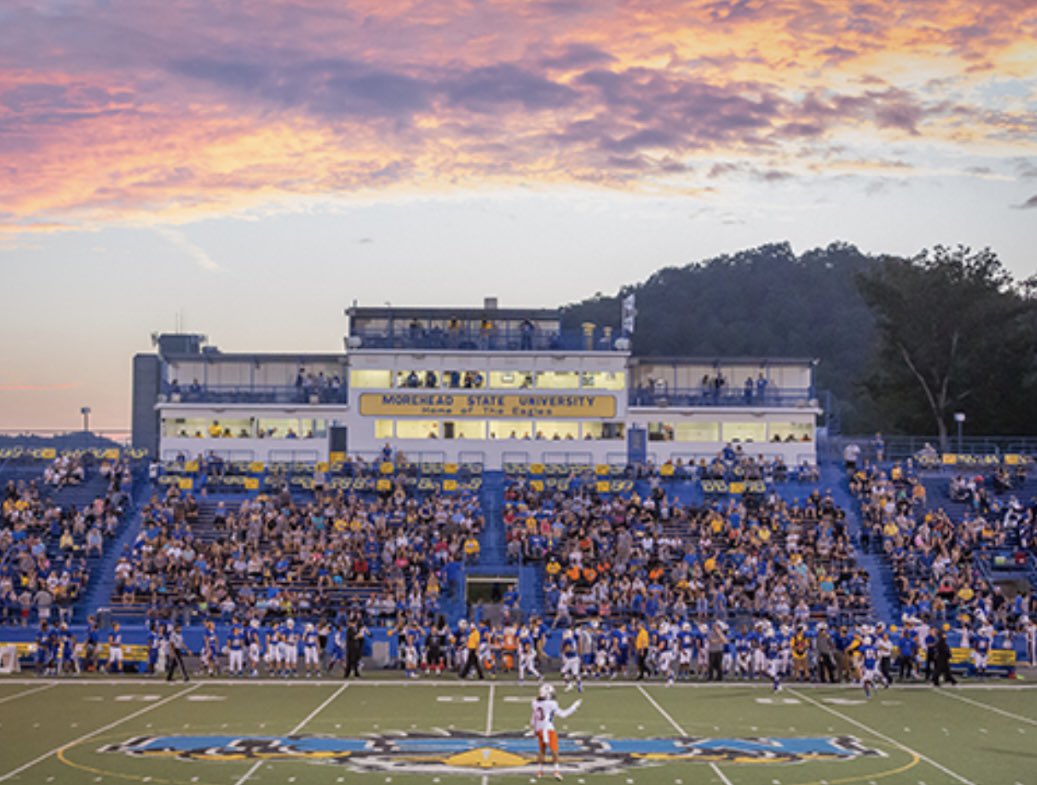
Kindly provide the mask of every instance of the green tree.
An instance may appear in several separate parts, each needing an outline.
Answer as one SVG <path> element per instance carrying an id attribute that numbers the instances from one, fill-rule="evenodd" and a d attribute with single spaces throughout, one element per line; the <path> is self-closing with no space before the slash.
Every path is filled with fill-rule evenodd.
<path id="1" fill-rule="evenodd" d="M 1034 361 L 1037 345 L 1037 304 L 1031 286 L 1017 284 L 992 251 L 938 246 L 911 259 L 888 258 L 858 275 L 859 290 L 875 316 L 879 342 L 864 389 L 872 398 L 880 419 L 892 430 L 927 432 L 935 424 L 942 448 L 947 449 L 948 426 L 955 411 L 965 412 L 972 433 L 1032 433 L 1035 400 Z"/>

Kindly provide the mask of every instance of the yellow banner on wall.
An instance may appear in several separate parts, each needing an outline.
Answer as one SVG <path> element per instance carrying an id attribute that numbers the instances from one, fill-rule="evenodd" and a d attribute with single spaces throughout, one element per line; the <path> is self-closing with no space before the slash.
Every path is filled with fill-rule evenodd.
<path id="1" fill-rule="evenodd" d="M 530 417 L 577 418 L 608 418 L 616 416 L 616 398 L 608 395 L 554 394 L 509 394 L 400 392 L 396 393 L 361 393 L 359 404 L 360 414 L 367 416 L 497 417 L 507 418 Z"/>

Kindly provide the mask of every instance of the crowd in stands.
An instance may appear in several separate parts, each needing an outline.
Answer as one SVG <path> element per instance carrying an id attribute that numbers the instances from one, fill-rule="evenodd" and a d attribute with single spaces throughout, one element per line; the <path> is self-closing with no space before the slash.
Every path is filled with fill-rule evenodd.
<path id="1" fill-rule="evenodd" d="M 762 481 L 767 484 L 794 482 L 817 483 L 820 478 L 820 471 L 816 463 L 804 461 L 798 466 L 789 467 L 782 457 L 769 458 L 746 454 L 741 444 L 726 444 L 720 453 L 711 459 L 703 457 L 695 461 L 678 458 L 659 465 L 651 463 L 628 467 L 628 474 L 639 477 L 652 477 L 667 476 L 680 480 L 722 480 L 730 482 L 751 481 Z"/>
<path id="2" fill-rule="evenodd" d="M 91 468 L 107 481 L 107 490 L 81 509 L 71 505 L 62 507 L 34 481 L 9 482 L 4 490 L 0 515 L 0 623 L 19 623 L 25 627 L 34 615 L 41 621 L 49 620 L 55 611 L 62 620 L 69 619 L 71 606 L 79 597 L 89 578 L 88 557 L 103 555 L 106 540 L 113 537 L 128 504 L 132 473 L 126 463 L 104 461 Z M 81 459 L 68 460 L 60 456 L 44 470 L 43 479 L 72 473 L 86 479 L 88 469 Z"/>
<path id="3" fill-rule="evenodd" d="M 70 455 L 63 455 L 58 457 L 45 468 L 43 474 L 43 481 L 45 485 L 58 488 L 68 485 L 77 485 L 82 483 L 85 478 L 86 472 L 83 460 L 80 456 Z"/>
<path id="4" fill-rule="evenodd" d="M 477 500 L 469 494 L 413 494 L 398 480 L 390 490 L 374 494 L 318 493 L 304 501 L 293 497 L 288 488 L 245 498 L 239 505 L 220 503 L 204 519 L 198 500 L 171 485 L 163 498 L 153 498 L 143 511 L 142 529 L 131 549 L 121 557 L 116 568 L 115 598 L 125 603 L 145 603 L 153 617 L 165 618 L 179 614 L 229 618 L 234 615 L 317 617 L 336 610 L 345 589 L 363 589 L 362 598 L 373 597 L 369 609 L 375 617 L 405 612 L 435 613 L 452 565 L 476 558 L 483 521 Z"/>
<path id="5" fill-rule="evenodd" d="M 884 554 L 892 570 L 900 602 L 907 613 L 920 618 L 939 621 L 982 615 L 1000 624 L 1009 624 L 1037 608 L 1025 593 L 1010 600 L 983 573 L 981 557 L 998 552 L 1024 552 L 1033 548 L 1037 500 L 1027 505 L 1012 495 L 1007 500 L 1002 497 L 1025 479 L 1025 471 L 1012 474 L 999 468 L 991 475 L 957 475 L 949 481 L 945 497 L 932 500 L 911 463 L 894 463 L 887 471 L 882 465 L 868 463 L 851 471 L 850 488 L 861 501 L 862 525 L 861 548 Z M 951 502 L 966 505 L 964 511 L 950 512 Z"/>
<path id="6" fill-rule="evenodd" d="M 835 622 L 865 614 L 868 608 L 868 573 L 857 566 L 844 515 L 828 494 L 814 489 L 791 501 L 772 491 L 764 495 L 737 497 L 696 507 L 687 506 L 667 494 L 667 484 L 655 477 L 649 493 L 598 494 L 593 482 L 571 481 L 566 488 L 545 487 L 518 477 L 506 487 L 504 514 L 508 555 L 512 560 L 541 561 L 545 564 L 547 605 L 557 624 L 587 616 L 656 619 L 663 615 L 683 620 L 767 618 L 778 624 L 801 623 L 820 616 Z"/>

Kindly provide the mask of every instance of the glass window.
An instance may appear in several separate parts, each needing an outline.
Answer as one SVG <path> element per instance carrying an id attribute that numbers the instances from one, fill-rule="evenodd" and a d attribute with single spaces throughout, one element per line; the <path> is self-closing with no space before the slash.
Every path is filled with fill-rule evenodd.
<path id="1" fill-rule="evenodd" d="M 325 438 L 327 435 L 327 419 L 307 419 L 303 418 L 300 423 L 301 427 L 300 436 L 303 438 Z"/>
<path id="2" fill-rule="evenodd" d="M 582 438 L 598 440 L 599 439 L 611 440 L 624 438 L 625 434 L 625 427 L 624 423 L 618 422 L 605 422 L 590 421 L 582 423 L 581 432 Z"/>
<path id="3" fill-rule="evenodd" d="M 489 374 L 489 387 L 495 389 L 529 389 L 533 387 L 534 383 L 533 372 L 513 371 L 491 371 Z"/>
<path id="4" fill-rule="evenodd" d="M 574 440 L 579 438 L 579 423 L 575 421 L 537 421 L 536 426 L 536 439 L 559 440 Z"/>
<path id="5" fill-rule="evenodd" d="M 622 390 L 626 388 L 626 376 L 625 372 L 588 372 L 582 374 L 582 387 L 589 388 L 611 390 Z"/>
<path id="6" fill-rule="evenodd" d="M 531 439 L 533 432 L 533 425 L 531 421 L 508 420 L 491 420 L 489 423 L 489 437 L 492 439 Z"/>
<path id="7" fill-rule="evenodd" d="M 447 370 L 442 372 L 439 382 L 441 387 L 455 389 L 480 389 L 486 387 L 487 376 L 484 372 L 474 371 Z"/>
<path id="8" fill-rule="evenodd" d="M 391 372 L 387 370 L 352 370 L 350 374 L 350 385 L 355 388 L 364 389 L 383 389 L 391 387 Z"/>
<path id="9" fill-rule="evenodd" d="M 420 439 L 439 438 L 440 434 L 440 426 L 438 421 L 428 420 L 398 420 L 396 423 L 396 434 L 397 438 L 409 439 Z"/>
<path id="10" fill-rule="evenodd" d="M 393 421 L 381 419 L 374 422 L 374 435 L 376 439 L 389 439 L 393 437 Z"/>
<path id="11" fill-rule="evenodd" d="M 720 424 L 716 422 L 681 422 L 676 424 L 675 433 L 675 440 L 681 442 L 720 442 Z"/>
<path id="12" fill-rule="evenodd" d="M 443 423 L 443 429 L 444 438 L 465 439 L 486 439 L 487 422 L 483 420 L 459 420 L 457 421 L 448 421 Z"/>
<path id="13" fill-rule="evenodd" d="M 536 374 L 536 386 L 541 389 L 571 389 L 578 388 L 580 384 L 580 374 L 577 372 L 561 372 L 541 371 Z"/>
<path id="14" fill-rule="evenodd" d="M 402 371 L 396 372 L 395 386 L 399 388 L 435 388 L 439 386 L 440 381 L 439 374 L 434 371 L 415 369 L 417 370 Z"/>
<path id="15" fill-rule="evenodd" d="M 766 440 L 766 424 L 761 422 L 759 423 L 745 422 L 727 422 L 722 424 L 723 432 L 723 440 L 726 442 L 732 442 L 736 441 L 745 442 L 761 442 Z"/>
<path id="16" fill-rule="evenodd" d="M 301 438 L 301 426 L 298 418 L 260 418 L 258 422 L 258 431 L 257 435 L 261 438 Z"/>
<path id="17" fill-rule="evenodd" d="M 674 428 L 672 424 L 660 422 L 648 422 L 647 427 L 648 441 L 674 441 Z"/>
<path id="18" fill-rule="evenodd" d="M 787 422 L 783 423 L 775 422 L 769 424 L 769 431 L 770 441 L 774 442 L 797 441 L 812 441 L 814 428 L 810 423 L 795 423 Z"/>

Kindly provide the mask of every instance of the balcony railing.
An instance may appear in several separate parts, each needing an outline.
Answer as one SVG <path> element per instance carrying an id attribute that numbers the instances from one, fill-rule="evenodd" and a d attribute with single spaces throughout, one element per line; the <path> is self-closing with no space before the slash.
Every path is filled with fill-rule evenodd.
<path id="1" fill-rule="evenodd" d="M 546 331 L 539 328 L 502 326 L 489 329 L 476 328 L 438 329 L 413 328 L 405 325 L 386 329 L 352 328 L 349 340 L 352 349 L 394 349 L 499 351 L 616 351 L 615 341 L 619 336 L 600 327 L 588 332 L 577 330 Z"/>
<path id="2" fill-rule="evenodd" d="M 629 405 L 633 407 L 692 407 L 711 406 L 734 407 L 742 406 L 763 407 L 803 407 L 817 405 L 816 392 L 813 388 L 787 389 L 777 389 L 769 385 L 762 393 L 755 388 L 751 391 L 740 389 L 678 389 L 640 388 L 631 390 L 629 397 Z"/>
<path id="3" fill-rule="evenodd" d="M 162 392 L 170 402 L 197 403 L 254 403 L 343 404 L 347 402 L 347 388 L 345 384 L 337 385 L 329 384 L 324 386 L 300 385 L 276 385 L 242 384 L 238 385 L 208 384 L 176 385 L 165 382 L 162 386 Z"/>

